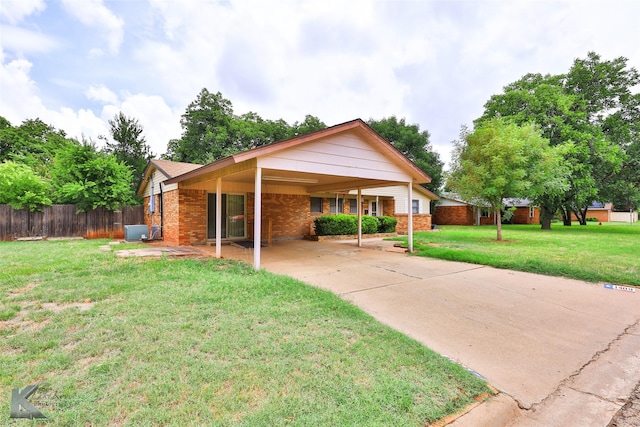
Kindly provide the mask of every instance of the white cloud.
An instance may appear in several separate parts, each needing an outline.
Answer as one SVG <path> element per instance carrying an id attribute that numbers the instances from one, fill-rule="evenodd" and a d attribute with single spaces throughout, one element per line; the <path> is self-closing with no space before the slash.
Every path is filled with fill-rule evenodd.
<path id="1" fill-rule="evenodd" d="M 67 11 L 77 18 L 83 24 L 93 29 L 98 28 L 102 29 L 106 34 L 108 49 L 111 54 L 117 54 L 123 41 L 124 33 L 124 21 L 119 17 L 114 14 L 104 5 L 102 0 L 61 0 Z M 91 53 L 94 57 L 99 50 L 92 49 Z"/>
<path id="2" fill-rule="evenodd" d="M 27 118 L 33 118 L 38 117 L 33 115 L 33 111 L 41 111 L 43 107 L 41 102 L 37 95 L 37 90 L 35 82 L 31 79 L 29 75 L 32 65 L 29 61 L 22 59 L 13 60 L 6 64 L 4 62 L 4 55 L 0 55 L 3 59 L 0 71 L 0 101 L 0 113 L 13 124 L 17 125 Z"/>
<path id="3" fill-rule="evenodd" d="M 2 0 L 0 3 L 0 16 L 6 21 L 12 24 L 18 23 L 24 19 L 23 18 L 32 14 L 44 11 L 46 7 L 44 0 Z"/>
<path id="4" fill-rule="evenodd" d="M 170 139 L 179 138 L 181 134 L 180 118 L 181 112 L 171 109 L 161 96 L 152 96 L 141 94 L 135 95 L 127 95 L 121 104 L 114 104 L 105 106 L 102 111 L 101 118 L 106 123 L 121 111 L 125 116 L 137 119 L 142 127 L 147 144 L 151 147 L 151 151 L 157 156 L 166 152 L 167 148 L 167 144 Z"/>
<path id="5" fill-rule="evenodd" d="M 22 54 L 29 54 L 43 52 L 47 52 L 59 46 L 58 41 L 54 38 L 41 33 L 14 26 L 0 25 L 0 32 L 2 35 L 2 47 L 4 49 Z"/>
<path id="6" fill-rule="evenodd" d="M 88 99 L 97 101 L 109 104 L 118 104 L 118 96 L 104 85 L 90 86 L 85 92 Z"/>

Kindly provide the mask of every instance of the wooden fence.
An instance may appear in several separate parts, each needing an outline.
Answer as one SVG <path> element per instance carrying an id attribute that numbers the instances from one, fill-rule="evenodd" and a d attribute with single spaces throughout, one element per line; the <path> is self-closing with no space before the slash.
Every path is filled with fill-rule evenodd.
<path id="1" fill-rule="evenodd" d="M 111 211 L 101 208 L 81 213 L 77 213 L 76 205 L 55 205 L 46 207 L 40 212 L 31 212 L 27 210 L 16 210 L 8 205 L 0 205 L 0 240 L 13 240 L 26 237 L 42 237 L 46 238 L 59 237 L 112 238 L 124 238 L 124 225 L 135 224 L 143 224 L 144 216 L 143 206 L 124 207 L 117 211 Z"/>

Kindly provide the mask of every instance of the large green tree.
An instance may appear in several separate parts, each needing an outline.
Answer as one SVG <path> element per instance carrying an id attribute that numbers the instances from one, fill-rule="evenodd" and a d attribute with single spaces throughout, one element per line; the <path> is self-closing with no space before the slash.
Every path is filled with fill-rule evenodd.
<path id="1" fill-rule="evenodd" d="M 164 157 L 175 161 L 204 164 L 224 157 L 235 152 L 232 140 L 229 133 L 233 119 L 233 111 L 231 101 L 224 98 L 220 92 L 214 94 L 203 88 L 194 101 L 189 104 L 181 119 L 181 124 L 183 131 L 181 138 L 169 141 L 168 150 Z"/>
<path id="2" fill-rule="evenodd" d="M 602 61 L 596 53 L 589 53 L 587 59 L 576 59 L 567 74 L 551 75 L 529 74 L 504 88 L 504 93 L 492 96 L 485 106 L 484 114 L 476 123 L 501 115 L 521 124 L 533 121 L 539 125 L 543 135 L 554 146 L 569 144 L 572 148 L 563 150 L 565 159 L 570 171 L 568 177 L 569 185 L 563 194 L 548 194 L 540 196 L 543 228 L 550 228 L 550 219 L 558 210 L 562 213 L 565 225 L 570 225 L 572 212 L 585 224 L 588 207 L 594 201 L 615 201 L 633 204 L 640 200 L 640 170 L 638 164 L 640 113 L 640 95 L 631 93 L 631 89 L 639 83 L 637 70 L 626 68 L 626 58 L 618 58 L 612 61 Z"/>
<path id="3" fill-rule="evenodd" d="M 501 214 L 505 207 L 505 199 L 534 197 L 549 191 L 555 191 L 554 186 L 563 186 L 563 181 L 556 178 L 560 163 L 560 157 L 557 150 L 550 148 L 548 140 L 542 137 L 538 128 L 534 124 L 518 125 L 500 116 L 481 122 L 472 133 L 463 128 L 460 140 L 455 142 L 451 169 L 447 187 L 475 205 L 489 206 L 497 219 L 497 240 L 502 240 Z"/>
<path id="4" fill-rule="evenodd" d="M 133 178 L 132 186 L 136 188 L 148 162 L 154 156 L 143 134 L 143 128 L 140 124 L 137 119 L 124 115 L 121 111 L 108 121 L 110 128 L 110 133 L 113 143 L 105 137 L 105 152 L 114 155 L 117 160 L 129 166 L 132 172 Z"/>
<path id="5" fill-rule="evenodd" d="M 11 206 L 15 209 L 27 209 L 33 211 L 52 204 L 50 197 L 50 187 L 48 182 L 33 171 L 28 165 L 18 163 L 11 161 L 6 161 L 0 164 L 0 204 L 7 204 Z"/>
<path id="6" fill-rule="evenodd" d="M 12 126 L 10 122 L 4 118 L 0 116 L 0 161 L 12 161 L 27 165 L 40 176 L 47 176 L 49 167 L 57 151 L 71 144 L 64 131 L 58 130 L 38 119 L 28 119 L 18 126 Z"/>
<path id="7" fill-rule="evenodd" d="M 131 187 L 132 175 L 130 168 L 123 163 L 118 161 L 115 156 L 98 151 L 93 143 L 84 141 L 81 143 L 77 142 L 57 152 L 51 170 L 52 180 L 55 189 L 54 195 L 58 203 L 76 204 L 78 211 L 85 211 L 99 207 L 103 207 L 110 210 L 115 210 L 134 203 L 133 192 Z"/>
<path id="8" fill-rule="evenodd" d="M 419 125 L 415 124 L 407 124 L 404 118 L 399 120 L 394 116 L 379 120 L 369 119 L 368 125 L 389 142 L 418 166 L 422 170 L 430 176 L 432 180 L 426 187 L 433 192 L 438 193 L 443 183 L 443 163 L 440 159 L 438 153 L 433 150 L 430 144 L 428 130 L 421 131 Z"/>
<path id="9" fill-rule="evenodd" d="M 307 115 L 303 121 L 289 125 L 284 119 L 272 120 L 264 119 L 254 112 L 249 112 L 238 116 L 234 114 L 231 101 L 223 97 L 220 92 L 214 94 L 204 88 L 187 108 L 181 119 L 181 124 L 183 131 L 181 138 L 169 141 L 167 153 L 162 156 L 169 160 L 204 164 L 212 162 L 233 154 L 290 138 L 299 135 L 326 128 L 325 124 L 316 117 Z"/>

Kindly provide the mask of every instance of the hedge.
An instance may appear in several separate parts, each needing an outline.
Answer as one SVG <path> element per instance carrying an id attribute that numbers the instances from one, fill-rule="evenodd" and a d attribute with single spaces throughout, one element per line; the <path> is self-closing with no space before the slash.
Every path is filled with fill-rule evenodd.
<path id="1" fill-rule="evenodd" d="M 357 234 L 357 216 L 346 214 L 339 214 L 337 215 L 325 215 L 315 218 L 314 221 L 316 235 L 322 236 L 327 235 L 352 235 Z M 397 221 L 395 218 L 386 216 L 382 217 L 362 216 L 362 234 L 389 233 L 395 232 Z"/>

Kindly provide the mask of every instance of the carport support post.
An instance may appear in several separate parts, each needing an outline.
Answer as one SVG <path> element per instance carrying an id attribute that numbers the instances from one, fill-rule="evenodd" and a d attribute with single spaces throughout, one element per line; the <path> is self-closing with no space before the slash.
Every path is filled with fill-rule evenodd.
<path id="1" fill-rule="evenodd" d="M 362 188 L 358 187 L 357 196 L 357 202 L 358 210 L 357 208 L 358 222 L 358 247 L 362 247 L 362 204 L 361 197 L 362 199 L 361 189 Z"/>
<path id="2" fill-rule="evenodd" d="M 409 253 L 413 252 L 413 225 L 412 192 L 412 184 L 411 181 L 408 185 L 408 243 L 408 251 Z"/>
<path id="3" fill-rule="evenodd" d="M 262 172 L 262 168 L 258 167 L 256 168 L 255 183 L 254 212 L 254 269 L 260 269 L 261 235 L 261 223 L 262 219 L 261 206 L 261 190 Z"/>
<path id="4" fill-rule="evenodd" d="M 215 214 L 216 222 L 215 226 L 216 234 L 216 242 L 215 240 L 216 248 L 216 258 L 221 258 L 221 241 L 222 227 L 221 223 L 222 211 L 222 179 L 220 176 L 216 181 L 216 210 Z"/>

